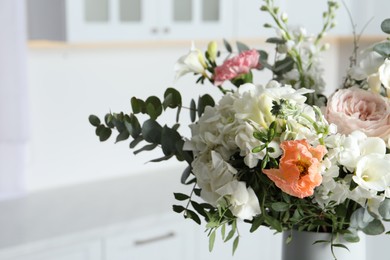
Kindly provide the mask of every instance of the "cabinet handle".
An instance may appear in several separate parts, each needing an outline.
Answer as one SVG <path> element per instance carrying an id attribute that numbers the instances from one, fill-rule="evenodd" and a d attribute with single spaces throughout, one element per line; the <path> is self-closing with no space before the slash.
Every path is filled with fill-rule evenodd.
<path id="1" fill-rule="evenodd" d="M 149 244 L 157 242 L 168 239 L 175 237 L 175 233 L 173 232 L 169 232 L 169 233 L 162 235 L 146 239 L 139 240 L 135 240 L 134 243 L 135 246 L 141 246 L 147 244 Z"/>
<path id="2" fill-rule="evenodd" d="M 163 30 L 164 33 L 166 34 L 170 33 L 170 28 L 169 27 L 165 27 Z"/>
<path id="3" fill-rule="evenodd" d="M 153 27 L 151 30 L 152 35 L 153 34 L 157 34 L 159 30 L 158 29 L 157 27 Z"/>

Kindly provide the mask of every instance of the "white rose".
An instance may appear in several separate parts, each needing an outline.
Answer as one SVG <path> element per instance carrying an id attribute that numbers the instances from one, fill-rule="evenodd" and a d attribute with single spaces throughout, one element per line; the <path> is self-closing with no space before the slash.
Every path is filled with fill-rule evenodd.
<path id="1" fill-rule="evenodd" d="M 381 154 L 369 154 L 362 157 L 357 164 L 356 168 L 356 172 L 353 179 L 358 185 L 364 189 L 368 190 L 379 191 L 385 191 L 388 186 L 390 186 L 390 155 L 388 154 L 385 155 Z"/>

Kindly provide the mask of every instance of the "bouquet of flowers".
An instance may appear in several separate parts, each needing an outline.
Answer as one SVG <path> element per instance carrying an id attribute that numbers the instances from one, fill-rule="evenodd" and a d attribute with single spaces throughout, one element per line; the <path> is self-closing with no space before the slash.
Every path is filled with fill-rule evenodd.
<path id="1" fill-rule="evenodd" d="M 328 8 L 323 15 L 323 28 L 317 36 L 308 35 L 303 28 L 290 27 L 286 13 L 281 13 L 271 0 L 265 0 L 261 9 L 272 17 L 275 25 L 265 24 L 265 28 L 274 28 L 278 35 L 266 41 L 276 45 L 273 65 L 268 60 L 268 54 L 264 51 L 250 48 L 241 42 L 237 42 L 237 53 L 225 39 L 225 57 L 215 42 L 211 42 L 204 54 L 194 47 L 177 61 L 175 68 L 177 78 L 191 72 L 197 76 L 197 83 L 210 83 L 221 90 L 222 96 L 216 103 L 208 93 L 184 107 L 179 90 L 167 88 L 162 99 L 152 96 L 144 100 L 135 97 L 131 99 L 132 113 L 110 113 L 105 116 L 103 124 L 97 116 L 91 115 L 89 119 L 101 141 L 107 140 L 115 129 L 119 132 L 115 141 L 121 141 L 131 138 L 130 148 L 136 148 L 142 142 L 148 143 L 134 153 L 160 148 L 165 156 L 151 161 L 158 162 L 174 157 L 189 164 L 182 176 L 182 183 L 193 186 L 190 194 L 174 193 L 175 197 L 182 205 L 173 205 L 173 210 L 200 224 L 202 217 L 205 221 L 212 250 L 217 230 L 221 228 L 223 239 L 227 241 L 234 238 L 233 251 L 238 247 L 239 239 L 236 221 L 241 220 L 249 224 L 252 232 L 261 226 L 266 226 L 278 232 L 295 229 L 302 231 L 329 232 L 335 237 L 342 236 L 345 240 L 355 242 L 359 240 L 358 230 L 373 236 L 385 232 L 383 221 L 390 221 L 390 39 L 379 43 L 364 51 L 362 59 L 353 58 L 343 86 L 327 99 L 323 94 L 325 86 L 320 54 L 329 47 L 321 42 L 323 37 L 333 26 L 337 3 L 329 0 Z M 188 109 L 192 123 L 190 127 L 192 135 L 186 138 L 179 133 L 180 114 L 183 109 Z M 265 86 L 253 84 L 252 70 L 270 70 L 273 76 Z M 158 122 L 159 115 L 171 109 L 177 109 L 176 123 L 170 126 Z M 381 24 L 384 33 L 390 33 L 390 20 L 386 20 Z M 141 123 L 140 114 L 145 114 L 148 118 Z M 225 229 L 230 230 L 225 237 Z"/>

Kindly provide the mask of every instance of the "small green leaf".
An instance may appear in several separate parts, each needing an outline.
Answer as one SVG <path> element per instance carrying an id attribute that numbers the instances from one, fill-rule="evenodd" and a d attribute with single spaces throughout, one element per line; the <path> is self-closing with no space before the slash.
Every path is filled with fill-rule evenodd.
<path id="1" fill-rule="evenodd" d="M 101 123 L 99 118 L 98 117 L 94 115 L 90 115 L 88 119 L 89 119 L 90 124 L 96 127 L 100 125 L 100 123 Z"/>
<path id="2" fill-rule="evenodd" d="M 182 98 L 180 92 L 173 88 L 167 88 L 164 94 L 164 105 L 165 109 L 167 107 L 173 108 L 181 106 L 182 102 Z"/>
<path id="3" fill-rule="evenodd" d="M 221 232 L 222 240 L 226 239 L 225 238 L 226 232 L 226 224 L 223 224 L 221 228 Z"/>
<path id="4" fill-rule="evenodd" d="M 363 232 L 369 235 L 377 235 L 381 234 L 386 231 L 385 230 L 383 223 L 378 219 L 375 219 L 369 223 L 366 227 L 362 229 Z"/>
<path id="5" fill-rule="evenodd" d="M 168 160 L 174 156 L 172 155 L 168 155 L 170 156 L 165 156 L 148 161 L 151 162 L 159 162 L 163 161 Z"/>
<path id="6" fill-rule="evenodd" d="M 284 58 L 286 59 L 280 60 L 275 62 L 273 70 L 274 73 L 280 75 L 289 71 L 292 69 L 293 69 L 294 64 L 294 60 L 292 58 L 288 57 Z"/>
<path id="7" fill-rule="evenodd" d="M 272 209 L 278 212 L 282 212 L 287 211 L 290 207 L 290 205 L 284 202 L 274 202 L 276 203 L 272 203 L 271 206 Z"/>
<path id="8" fill-rule="evenodd" d="M 381 28 L 384 33 L 390 34 L 390 18 L 386 19 L 381 23 Z"/>
<path id="9" fill-rule="evenodd" d="M 346 250 L 350 251 L 348 247 L 346 245 L 342 244 L 333 244 L 330 246 L 334 247 L 341 248 L 347 249 Z"/>
<path id="10" fill-rule="evenodd" d="M 185 183 L 190 175 L 191 173 L 191 166 L 187 166 L 185 170 L 183 172 L 181 178 L 181 183 L 184 184 L 185 184 Z"/>
<path id="11" fill-rule="evenodd" d="M 161 115 L 163 109 L 162 106 L 161 102 L 159 98 L 155 96 L 151 96 L 147 98 L 145 102 L 146 110 L 147 114 L 153 119 L 155 120 L 156 119 Z"/>
<path id="12" fill-rule="evenodd" d="M 133 114 L 129 115 L 131 116 L 125 116 L 124 120 L 124 124 L 126 128 L 129 133 L 134 139 L 138 137 L 140 134 L 142 130 L 138 120 L 136 116 Z"/>
<path id="13" fill-rule="evenodd" d="M 140 142 L 144 140 L 142 136 L 140 135 L 138 136 L 131 142 L 130 143 L 129 147 L 131 148 L 129 149 L 132 149 L 136 147 Z"/>
<path id="14" fill-rule="evenodd" d="M 173 206 L 173 211 L 177 213 L 180 213 L 184 211 L 186 209 L 182 206 L 178 205 L 173 205 L 172 208 Z"/>
<path id="15" fill-rule="evenodd" d="M 239 236 L 238 236 L 234 239 L 233 244 L 232 254 L 234 255 L 235 252 L 238 247 L 239 243 Z"/>
<path id="16" fill-rule="evenodd" d="M 147 142 L 154 143 L 161 143 L 161 139 L 162 127 L 155 121 L 151 119 L 149 119 L 143 123 L 142 129 L 142 133 L 143 137 Z"/>
<path id="17" fill-rule="evenodd" d="M 150 151 L 156 148 L 158 144 L 148 144 L 150 145 L 146 145 L 139 149 L 133 152 L 135 155 L 141 152 L 146 151 Z"/>
<path id="18" fill-rule="evenodd" d="M 268 43 L 278 44 L 282 44 L 286 43 L 286 40 L 282 39 L 283 38 L 272 37 L 270 38 L 269 38 L 265 41 Z"/>
<path id="19" fill-rule="evenodd" d="M 239 51 L 239 53 L 250 50 L 250 48 L 245 44 L 239 41 L 236 42 L 236 43 L 238 51 Z"/>
<path id="20" fill-rule="evenodd" d="M 195 222 L 199 225 L 201 224 L 201 221 L 199 217 L 194 211 L 187 209 L 186 212 L 186 216 L 184 217 L 192 219 Z"/>
<path id="21" fill-rule="evenodd" d="M 190 108 L 190 116 L 191 122 L 195 122 L 196 118 L 196 104 L 194 99 L 191 99 Z"/>
<path id="22" fill-rule="evenodd" d="M 214 247 L 216 235 L 216 231 L 214 230 L 213 230 L 210 235 L 209 238 L 209 250 L 211 253 Z"/>
<path id="23" fill-rule="evenodd" d="M 132 97 L 131 100 L 131 105 L 133 113 L 135 114 L 142 113 L 140 112 L 144 113 L 145 109 L 145 102 L 142 100 L 135 97 Z"/>
<path id="24" fill-rule="evenodd" d="M 201 117 L 207 105 L 208 106 L 214 107 L 215 103 L 213 99 L 210 95 L 206 94 L 200 97 L 199 96 L 198 103 L 198 116 Z"/>
<path id="25" fill-rule="evenodd" d="M 190 197 L 188 195 L 181 193 L 174 193 L 174 195 L 175 199 L 181 201 L 188 200 Z"/>
<path id="26" fill-rule="evenodd" d="M 225 39 L 223 39 L 223 42 L 226 49 L 229 53 L 232 53 L 232 48 L 229 42 Z"/>
<path id="27" fill-rule="evenodd" d="M 105 141 L 111 136 L 112 130 L 109 128 L 103 127 L 99 132 L 99 138 L 101 142 Z"/>
<path id="28" fill-rule="evenodd" d="M 177 144 L 180 143 L 184 142 L 181 137 L 179 133 L 177 131 L 170 128 L 166 126 L 165 125 L 162 129 L 161 134 L 161 144 L 163 152 L 166 155 L 176 154 L 177 150 Z M 178 147 L 182 147 L 182 145 Z"/>
<path id="29" fill-rule="evenodd" d="M 207 215 L 202 205 L 192 200 L 191 199 L 191 204 L 192 206 L 196 211 L 198 213 L 201 215 L 206 218 L 207 216 Z"/>
<path id="30" fill-rule="evenodd" d="M 129 138 L 129 134 L 127 130 L 123 130 L 116 138 L 116 143 L 121 141 L 126 140 Z"/>
<path id="31" fill-rule="evenodd" d="M 390 55 L 390 42 L 386 41 L 388 42 L 382 42 L 375 45 L 373 49 L 378 53 L 385 58 L 389 57 Z"/>
<path id="32" fill-rule="evenodd" d="M 390 199 L 385 199 L 380 205 L 378 209 L 379 213 L 383 218 L 383 219 L 387 220 L 390 220 Z"/>

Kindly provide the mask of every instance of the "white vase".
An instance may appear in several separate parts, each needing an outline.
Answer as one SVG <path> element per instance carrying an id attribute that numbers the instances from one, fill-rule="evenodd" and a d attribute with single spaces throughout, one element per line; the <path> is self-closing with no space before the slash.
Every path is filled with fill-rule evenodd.
<path id="1" fill-rule="evenodd" d="M 331 234 L 327 233 L 301 232 L 294 230 L 293 231 L 284 231 L 282 241 L 282 260 L 331 260 L 335 259 L 339 260 L 366 260 L 366 238 L 364 234 L 360 235 L 360 241 L 357 243 L 350 243 L 343 241 L 342 243 L 348 247 L 349 251 L 343 248 L 334 247 L 335 258 L 332 253 L 330 243 L 317 243 L 313 245 L 314 242 L 320 240 L 330 240 Z M 292 239 L 290 243 L 286 244 L 286 240 L 291 233 L 292 232 Z M 340 243 L 339 241 L 334 243 Z"/>

